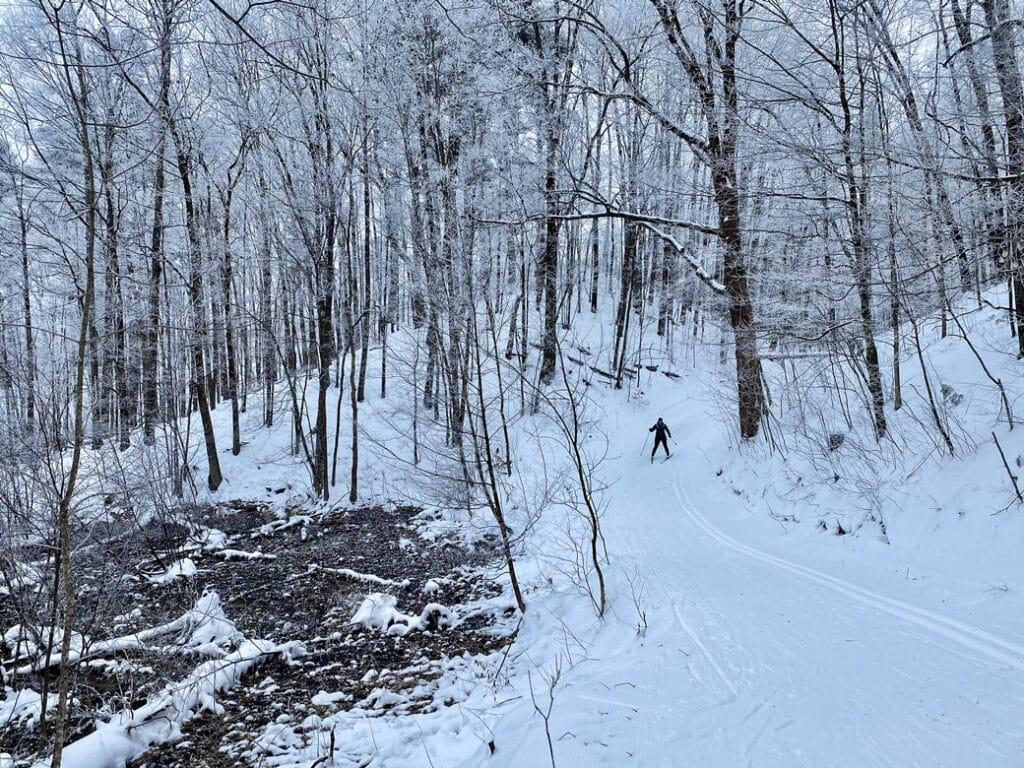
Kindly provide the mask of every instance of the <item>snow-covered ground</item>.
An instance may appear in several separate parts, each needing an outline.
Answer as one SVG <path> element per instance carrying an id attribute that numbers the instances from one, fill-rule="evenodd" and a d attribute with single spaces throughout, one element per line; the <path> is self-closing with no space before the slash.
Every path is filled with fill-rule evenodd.
<path id="1" fill-rule="evenodd" d="M 612 615 L 600 624 L 564 596 L 549 594 L 525 620 L 520 640 L 538 706 L 529 697 L 495 725 L 497 752 L 488 761 L 481 750 L 463 766 L 617 766 L 727 768 L 738 766 L 1020 768 L 1024 761 L 1024 514 L 990 433 L 995 432 L 1015 473 L 1024 449 L 1024 428 L 1009 429 L 995 389 L 964 342 L 930 331 L 925 340 L 931 387 L 968 395 L 938 404 L 956 439 L 957 456 L 949 457 L 922 415 L 923 382 L 911 356 L 903 367 L 908 406 L 890 416 L 890 427 L 906 440 L 903 445 L 858 444 L 855 432 L 833 455 L 825 446 L 828 432 L 790 440 L 784 455 L 760 441 L 742 446 L 721 427 L 729 384 L 704 358 L 679 381 L 643 372 L 640 393 L 599 393 L 604 427 L 619 452 L 605 469 L 616 478 L 607 492 L 604 526 L 610 557 Z M 1006 326 L 995 313 L 981 312 L 968 326 L 988 365 L 1006 383 L 1012 408 L 1024 392 Z M 661 415 L 673 430 L 672 459 L 649 463 L 646 429 Z M 766 362 L 770 382 L 779 369 Z"/>
<path id="2" fill-rule="evenodd" d="M 378 768 L 497 768 L 597 766 L 728 768 L 739 766 L 1021 768 L 1024 758 L 1024 514 L 991 435 L 994 431 L 1014 472 L 1024 451 L 1024 426 L 1010 430 L 999 397 L 966 345 L 928 330 L 924 357 L 957 453 L 950 457 L 922 405 L 923 381 L 908 359 L 904 372 L 908 403 L 900 413 L 889 410 L 890 428 L 900 439 L 877 445 L 858 428 L 824 423 L 815 431 L 791 407 L 776 428 L 786 441 L 781 451 L 760 440 L 740 446 L 722 416 L 730 410 L 728 370 L 718 367 L 718 349 L 698 349 L 670 365 L 679 379 L 643 370 L 639 384 L 621 392 L 593 380 L 588 411 L 604 511 L 609 611 L 598 620 L 564 533 L 581 519 L 570 507 L 548 503 L 518 558 L 528 607 L 509 653 L 451 660 L 436 693 L 437 706 L 413 715 L 384 715 L 370 707 L 349 705 L 325 690 L 315 703 L 338 706 L 336 714 L 300 724 L 279 723 L 265 733 L 258 759 L 266 766 L 357 765 Z M 362 500 L 441 503 L 408 463 L 408 413 L 371 395 L 360 417 L 370 445 L 362 454 Z M 247 444 L 237 459 L 224 454 L 227 483 L 217 496 L 300 500 L 309 480 L 300 460 L 287 455 L 288 425 L 261 431 L 253 413 L 244 431 Z M 550 495 L 573 481 L 543 425 L 526 421 L 512 438 L 520 444 L 507 510 L 515 529 L 533 520 L 531 477 Z M 1024 393 L 1012 341 L 995 312 L 981 312 L 969 322 L 973 339 L 1016 407 Z M 650 463 L 648 428 L 661 415 L 673 430 L 672 459 Z M 777 398 L 818 396 L 795 385 L 788 394 L 781 366 L 768 361 L 765 370 Z M 451 515 L 437 525 L 472 525 L 471 540 L 489 518 Z M 832 452 L 825 445 L 832 430 L 844 433 L 844 443 Z M 226 436 L 225 408 L 217 419 Z M 343 442 L 338 466 L 348 462 Z"/>
<path id="3" fill-rule="evenodd" d="M 1018 555 L 1024 529 L 1018 507 L 990 518 L 998 503 L 979 498 L 967 519 L 923 509 L 893 510 L 894 515 L 927 516 L 929 523 L 918 521 L 913 539 L 886 544 L 874 536 L 830 536 L 810 524 L 780 521 L 742 490 L 756 470 L 762 482 L 771 475 L 771 458 L 752 467 L 754 457 L 731 448 L 710 423 L 698 392 L 666 381 L 647 393 L 651 403 L 645 422 L 663 415 L 677 437 L 672 460 L 651 464 L 634 449 L 619 459 L 620 479 L 610 491 L 605 526 L 612 564 L 615 614 L 600 627 L 577 614 L 559 615 L 558 604 L 528 616 L 520 646 L 541 645 L 549 678 L 560 653 L 564 661 L 549 720 L 556 764 L 563 766 L 899 766 L 1024 766 L 1024 559 Z M 525 704 L 497 724 L 495 766 L 550 765 L 542 718 Z M 930 477 L 933 495 L 956 494 L 956 464 Z M 800 520 L 804 513 L 798 506 L 784 511 Z M 465 766 L 486 764 L 479 754 Z M 641 414 L 619 414 L 634 423 Z"/>

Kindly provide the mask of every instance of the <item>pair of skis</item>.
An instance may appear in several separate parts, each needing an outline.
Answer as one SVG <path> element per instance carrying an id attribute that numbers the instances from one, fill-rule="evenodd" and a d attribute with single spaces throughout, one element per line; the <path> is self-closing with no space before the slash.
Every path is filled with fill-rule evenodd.
<path id="1" fill-rule="evenodd" d="M 645 437 L 641 451 L 641 457 L 645 454 L 647 442 L 650 436 Z M 661 459 L 661 464 L 671 458 L 671 454 L 670 454 Z M 651 458 L 651 463 L 653 464 L 655 456 L 652 453 Z M 657 449 L 657 446 L 654 447 Z"/>

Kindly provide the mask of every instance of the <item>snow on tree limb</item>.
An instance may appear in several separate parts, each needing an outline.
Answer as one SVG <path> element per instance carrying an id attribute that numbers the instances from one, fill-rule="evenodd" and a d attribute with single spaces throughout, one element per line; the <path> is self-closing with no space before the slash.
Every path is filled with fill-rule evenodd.
<path id="1" fill-rule="evenodd" d="M 716 294 L 725 295 L 725 287 L 722 283 L 712 277 L 694 257 L 687 248 L 671 235 L 645 221 L 637 220 L 637 223 L 662 240 L 670 244 L 692 267 L 696 276 Z"/>

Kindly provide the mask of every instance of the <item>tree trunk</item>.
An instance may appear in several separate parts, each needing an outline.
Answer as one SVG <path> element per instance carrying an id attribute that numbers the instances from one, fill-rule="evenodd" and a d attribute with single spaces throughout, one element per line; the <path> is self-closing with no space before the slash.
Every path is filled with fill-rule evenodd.
<path id="1" fill-rule="evenodd" d="M 735 360 L 737 383 L 739 424 L 741 437 L 748 439 L 756 436 L 765 407 L 761 362 L 757 345 L 757 337 L 744 257 L 740 224 L 739 198 L 734 181 L 728 172 L 717 172 L 715 176 L 715 196 L 719 212 L 719 227 L 725 248 L 723 256 L 723 280 L 729 307 L 729 317 L 735 340 Z"/>
<path id="2" fill-rule="evenodd" d="M 597 220 L 593 220 L 591 227 L 589 242 L 589 249 L 591 256 L 590 304 L 590 309 L 591 313 L 596 313 L 598 308 L 599 284 L 599 241 Z"/>
<path id="3" fill-rule="evenodd" d="M 158 107 L 159 133 L 155 156 L 153 215 L 149 254 L 150 267 L 147 288 L 147 315 L 143 333 L 141 355 L 142 379 L 143 442 L 147 445 L 155 445 L 155 426 L 159 418 L 158 370 L 159 366 L 160 293 L 163 276 L 163 212 L 165 189 L 165 159 L 168 117 L 170 112 L 169 95 L 170 82 L 172 17 L 167 0 L 163 0 L 163 11 L 160 21 L 160 83 L 157 103 Z"/>
<path id="4" fill-rule="evenodd" d="M 329 209 L 326 213 L 326 232 L 330 233 L 321 257 L 322 261 L 317 274 L 317 298 L 316 313 L 318 348 L 318 387 L 314 442 L 314 490 L 326 501 L 329 497 L 329 473 L 327 393 L 331 385 L 330 374 L 336 355 L 333 335 L 334 271 L 334 244 L 336 221 L 333 204 L 328 203 Z"/>
<path id="5" fill-rule="evenodd" d="M 846 76 L 845 31 L 839 9 L 832 4 L 832 27 L 835 56 L 834 68 L 837 78 L 839 103 L 842 111 L 842 129 L 841 134 L 844 162 L 844 179 L 854 272 L 858 297 L 869 393 L 876 439 L 882 439 L 887 429 L 878 353 L 874 335 L 871 288 L 871 255 L 866 235 L 868 192 L 864 172 L 858 179 L 853 147 L 853 113 Z M 863 100 L 865 85 L 861 62 L 857 61 L 861 99 L 860 114 L 865 113 Z M 861 134 L 859 144 L 863 154 L 863 136 Z M 860 168 L 864 170 L 864 158 L 860 156 Z"/>
<path id="6" fill-rule="evenodd" d="M 699 11 L 706 57 L 698 57 L 685 39 L 684 27 L 675 5 L 667 0 L 651 0 L 675 57 L 697 93 L 707 131 L 706 140 L 695 137 L 684 131 L 676 131 L 710 170 L 713 195 L 718 211 L 718 237 L 723 246 L 722 279 L 734 341 L 740 436 L 746 440 L 757 435 L 766 403 L 753 309 L 745 261 L 740 200 L 737 179 L 737 144 L 740 125 L 736 67 L 736 51 L 745 7 L 730 0 L 721 0 L 719 17 L 709 9 Z M 663 124 L 674 125 L 654 110 L 655 115 Z M 641 99 L 641 104 L 650 109 L 649 102 Z"/>
<path id="7" fill-rule="evenodd" d="M 1003 103 L 1006 135 L 1006 175 L 1009 179 L 1007 209 L 1007 242 L 1009 249 L 1008 260 L 1013 297 L 1012 313 L 1018 341 L 1018 357 L 1024 357 L 1024 255 L 1021 250 L 1020 238 L 1024 235 L 1024 95 L 1016 51 L 1015 28 L 1006 0 L 981 0 L 990 34 L 994 62 Z"/>
<path id="8" fill-rule="evenodd" d="M 553 379 L 557 364 L 558 278 L 559 271 L 558 242 L 561 222 L 557 217 L 559 210 L 556 187 L 557 183 L 556 166 L 559 139 L 553 129 L 548 131 L 547 142 L 547 162 L 544 187 L 545 215 L 543 249 L 539 267 L 541 272 L 540 277 L 543 282 L 544 298 L 544 328 L 542 340 L 542 358 L 540 368 L 540 380 L 546 383 Z M 549 114 L 549 121 L 553 119 Z"/>
<path id="9" fill-rule="evenodd" d="M 240 453 L 239 393 L 237 363 L 237 355 L 235 345 L 233 318 L 234 301 L 233 292 L 234 270 L 230 238 L 231 222 L 231 210 L 234 188 L 238 175 L 232 180 L 230 168 L 227 186 L 224 194 L 222 242 L 223 256 L 222 287 L 224 335 L 227 379 L 225 383 L 231 408 L 232 436 L 231 453 L 236 456 Z M 245 150 L 244 145 L 240 150 L 239 159 Z"/>
<path id="10" fill-rule="evenodd" d="M 104 212 L 105 294 L 103 322 L 104 327 L 103 354 L 103 373 L 104 391 L 102 396 L 108 403 L 106 410 L 108 417 L 115 420 L 119 439 L 119 449 L 125 451 L 129 446 L 130 409 L 131 405 L 127 388 L 125 322 L 118 237 L 118 220 L 119 214 L 114 197 L 114 173 L 113 162 L 115 118 L 109 106 L 102 138 L 99 168 L 103 192 Z"/>
<path id="11" fill-rule="evenodd" d="M 989 181 L 978 185 L 986 190 L 988 197 L 985 215 L 990 257 L 998 270 L 1006 268 L 1006 247 L 1001 185 L 999 179 L 997 144 L 991 116 L 987 86 L 982 77 L 975 57 L 974 42 L 971 32 L 970 2 L 965 15 L 959 0 L 950 0 L 954 24 L 961 47 L 960 54 L 964 60 L 980 120 L 984 166 Z"/>
<path id="12" fill-rule="evenodd" d="M 81 215 L 85 232 L 85 285 L 81 303 L 81 315 L 75 361 L 75 385 L 73 399 L 73 440 L 70 466 L 62 484 L 57 515 L 59 572 L 64 609 L 57 710 L 54 727 L 54 741 L 51 768 L 60 768 L 66 739 L 70 701 L 70 662 L 76 599 L 72 568 L 70 536 L 71 513 L 75 498 L 85 430 L 85 374 L 95 290 L 95 255 L 97 206 L 94 167 L 89 130 L 92 123 L 88 105 L 88 90 L 80 51 L 75 51 L 78 57 L 73 78 L 59 13 L 54 11 L 51 21 L 56 32 L 61 53 L 63 75 L 76 116 L 80 143 L 83 154 L 84 209 Z"/>
<path id="13" fill-rule="evenodd" d="M 275 389 L 277 378 L 277 354 L 274 327 L 274 310 L 272 260 L 270 241 L 269 223 L 264 223 L 261 248 L 260 291 L 259 316 L 258 321 L 261 356 L 262 380 L 264 396 L 263 422 L 266 427 L 273 427 L 275 406 Z"/>
<path id="14" fill-rule="evenodd" d="M 175 145 L 177 165 L 182 185 L 189 250 L 188 296 L 190 305 L 191 331 L 191 361 L 193 368 L 193 387 L 200 415 L 208 464 L 208 488 L 215 492 L 223 482 L 207 391 L 204 350 L 206 334 L 202 255 L 202 239 L 196 213 L 189 155 L 178 129 L 172 119 L 169 126 Z"/>
<path id="15" fill-rule="evenodd" d="M 31 293 L 30 264 L 27 233 L 29 224 L 27 211 L 24 206 L 23 187 L 16 183 L 15 190 L 18 210 L 22 277 L 22 303 L 24 330 L 25 335 L 26 369 L 25 421 L 26 431 L 30 434 L 34 432 L 36 424 L 36 356 Z"/>
<path id="16" fill-rule="evenodd" d="M 724 245 L 723 264 L 723 282 L 728 300 L 730 322 L 735 338 L 735 355 L 740 433 L 742 438 L 748 439 L 757 436 L 765 405 L 761 363 L 744 255 L 739 192 L 736 171 L 736 145 L 739 123 L 735 65 L 740 22 L 735 5 L 727 0 L 725 4 L 725 41 L 720 62 L 724 111 L 721 115 L 721 133 L 717 128 L 711 131 L 712 183 L 717 206 L 720 237 Z M 719 122 L 708 104 L 704 107 L 710 121 Z"/>
<path id="17" fill-rule="evenodd" d="M 369 343 L 370 339 L 372 298 L 371 282 L 372 233 L 370 180 L 369 173 L 369 150 L 368 139 L 364 136 L 362 173 L 363 177 L 363 236 L 362 240 L 363 252 L 363 270 L 361 291 L 362 299 L 362 312 L 360 325 L 361 345 L 357 398 L 361 403 L 365 398 L 365 385 L 367 373 Z"/>

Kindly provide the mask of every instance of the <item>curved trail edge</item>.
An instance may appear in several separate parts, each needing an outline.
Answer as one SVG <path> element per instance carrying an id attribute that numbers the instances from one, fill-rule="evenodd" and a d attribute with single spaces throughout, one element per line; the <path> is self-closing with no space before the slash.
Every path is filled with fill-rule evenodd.
<path id="1" fill-rule="evenodd" d="M 726 548 L 746 557 L 786 571 L 803 579 L 828 588 L 858 602 L 907 622 L 924 628 L 970 650 L 977 661 L 984 659 L 1018 671 L 1024 671 L 1024 647 L 991 633 L 964 623 L 871 591 L 846 581 L 767 553 L 737 541 L 711 524 L 691 501 L 680 478 L 677 474 L 671 484 L 680 507 L 694 524 L 707 536 Z"/>

